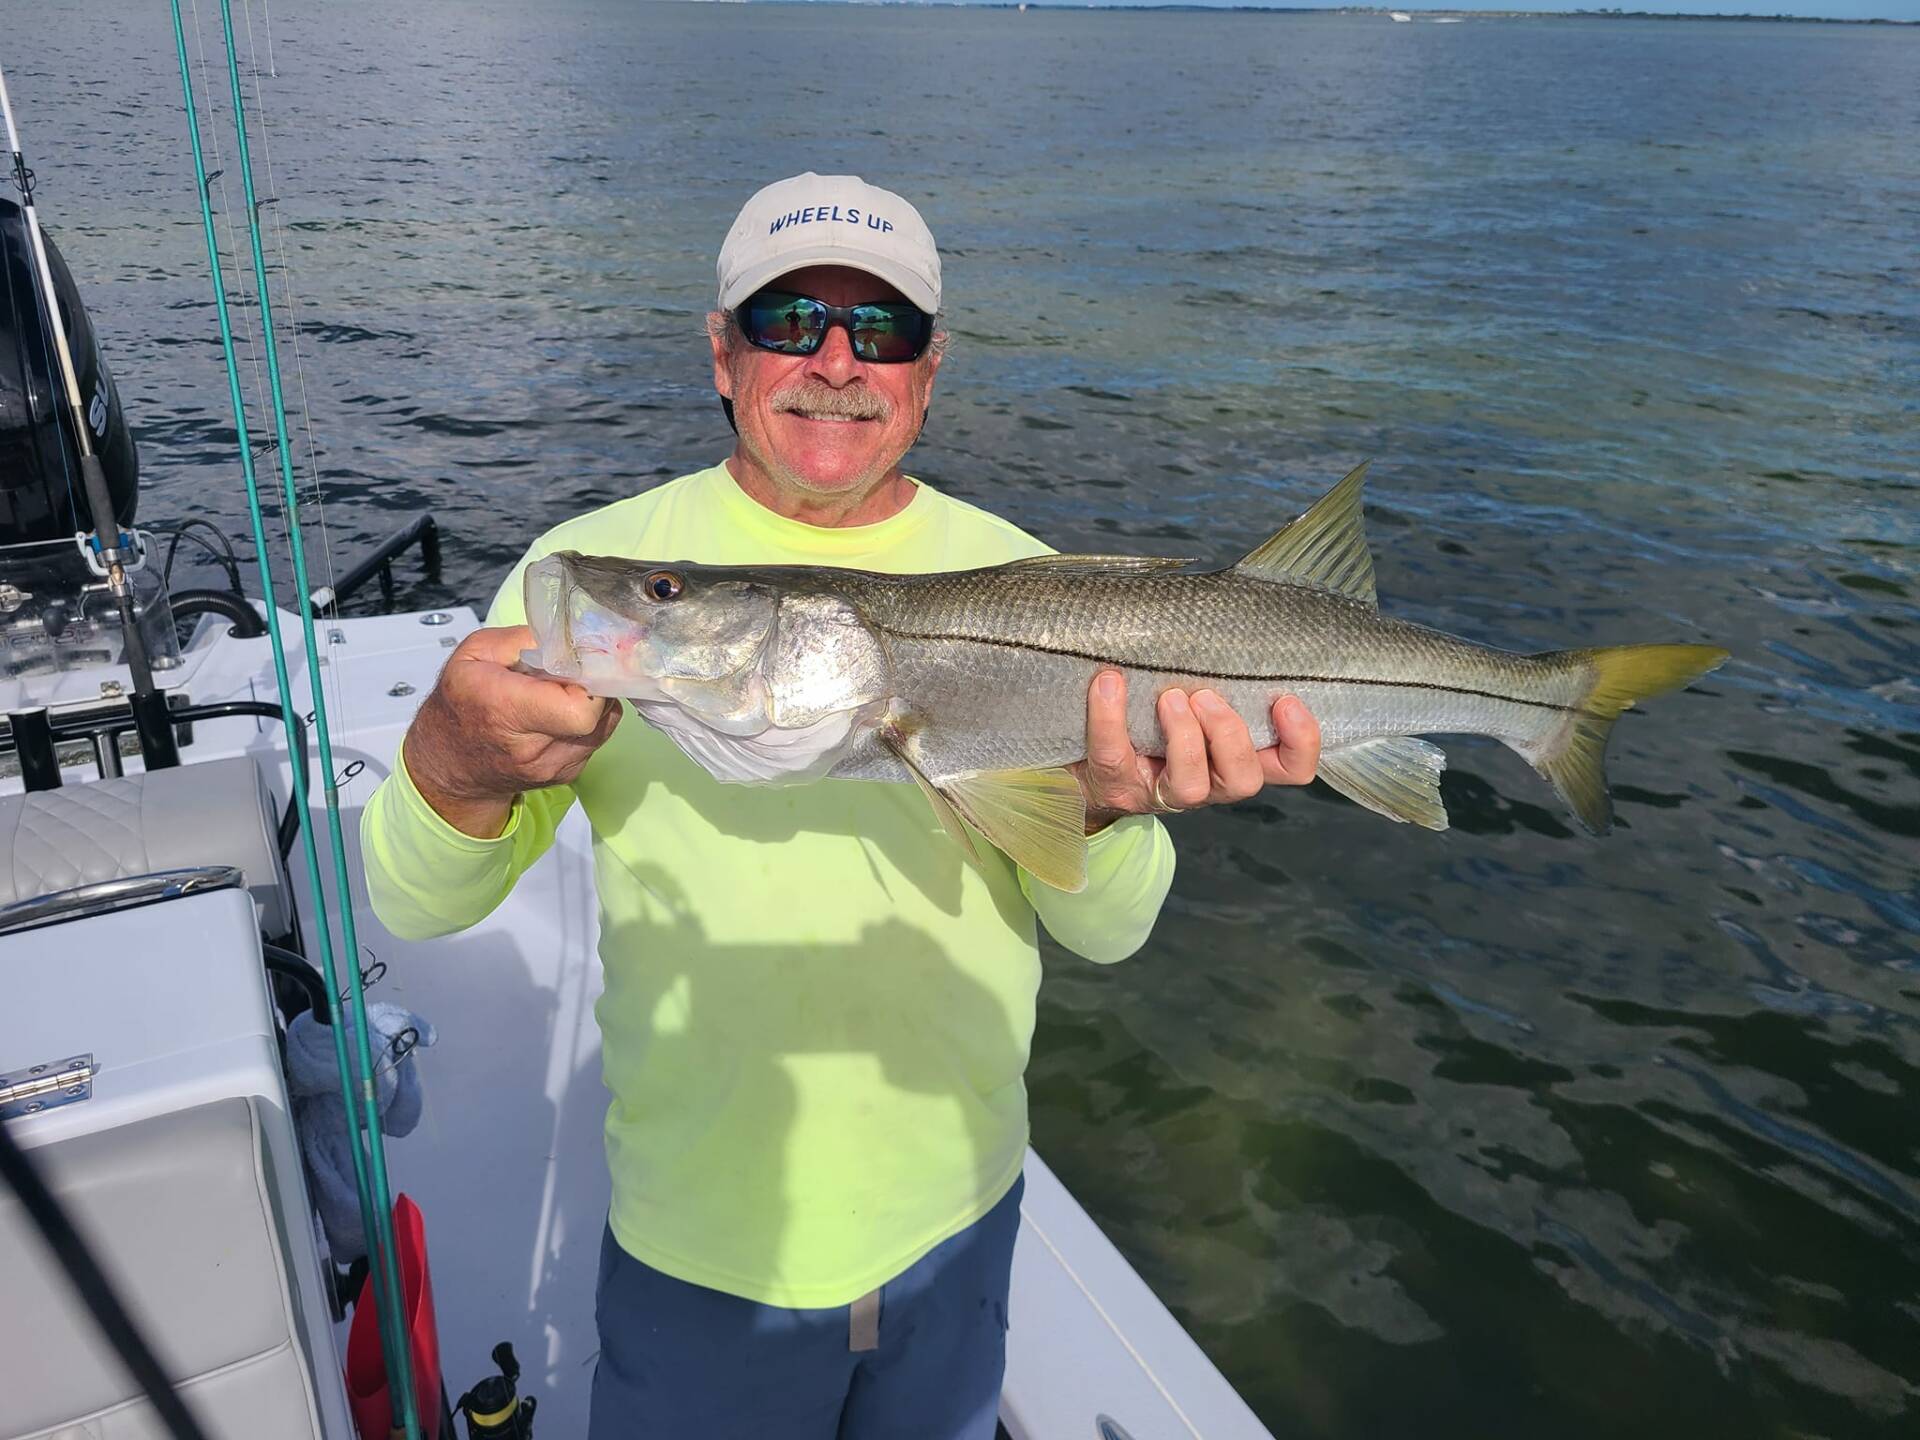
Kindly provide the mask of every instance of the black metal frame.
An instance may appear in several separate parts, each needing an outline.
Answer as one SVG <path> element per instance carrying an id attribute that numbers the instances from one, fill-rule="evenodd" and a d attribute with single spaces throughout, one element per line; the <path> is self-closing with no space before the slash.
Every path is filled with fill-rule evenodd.
<path id="1" fill-rule="evenodd" d="M 337 617 L 339 605 L 363 587 L 369 579 L 377 576 L 383 598 L 390 604 L 396 594 L 391 566 L 394 559 L 417 544 L 429 581 L 438 581 L 441 553 L 439 529 L 432 514 L 423 514 L 392 535 L 330 585 L 312 591 L 310 602 L 317 614 Z"/>

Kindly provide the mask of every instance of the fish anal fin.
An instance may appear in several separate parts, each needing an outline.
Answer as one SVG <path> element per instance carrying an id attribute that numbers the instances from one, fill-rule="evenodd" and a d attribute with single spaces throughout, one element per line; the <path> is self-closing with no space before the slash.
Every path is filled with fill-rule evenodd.
<path id="1" fill-rule="evenodd" d="M 1364 532 L 1362 490 L 1368 463 L 1363 461 L 1309 509 L 1240 561 L 1235 570 L 1251 577 L 1268 581 L 1314 585 L 1377 607 L 1373 567 Z"/>
<path id="2" fill-rule="evenodd" d="M 974 773 L 945 779 L 939 787 L 962 817 L 1018 865 L 1050 887 L 1077 894 L 1087 884 L 1087 850 L 1084 797 L 1077 780 L 1066 769 L 1052 768 Z"/>
<path id="3" fill-rule="evenodd" d="M 915 783 L 928 800 L 943 829 L 957 842 L 968 857 L 976 861 L 980 859 L 979 852 L 955 808 L 944 793 L 927 777 L 914 754 L 910 736 L 895 723 L 890 722 L 881 726 L 878 732 L 880 740 L 906 767 Z"/>
<path id="4" fill-rule="evenodd" d="M 1364 807 L 1397 821 L 1414 823 L 1435 831 L 1447 830 L 1449 822 L 1437 785 L 1447 762 L 1443 750 L 1429 742 L 1412 737 L 1385 737 L 1322 751 L 1317 775 L 1334 789 Z"/>

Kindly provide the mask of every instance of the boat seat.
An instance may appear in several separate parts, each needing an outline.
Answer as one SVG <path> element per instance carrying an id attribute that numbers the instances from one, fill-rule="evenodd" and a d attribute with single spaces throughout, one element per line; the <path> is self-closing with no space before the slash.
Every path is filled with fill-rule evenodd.
<path id="1" fill-rule="evenodd" d="M 272 797 L 253 759 L 242 756 L 69 785 L 52 790 L 0 796 L 0 906 L 92 883 L 190 867 L 225 865 L 238 868 L 259 910 L 262 930 L 270 936 L 285 935 L 293 924 L 277 840 L 277 818 Z"/>
<path id="2" fill-rule="evenodd" d="M 276 1122 L 272 1098 L 235 1096 L 39 1146 L 34 1152 L 49 1187 L 99 1251 L 123 1302 L 153 1348 L 164 1372 L 210 1436 L 226 1440 L 319 1440 L 311 1330 L 288 1258 L 291 1245 L 311 1244 L 307 1216 L 288 1209 L 267 1127 Z M 7 1267 L 7 1304 L 0 1308 L 0 1334 L 9 1380 L 0 1403 L 0 1436 L 8 1440 L 157 1440 L 169 1433 L 98 1327 L 15 1198 L 0 1191 L 0 1254 Z"/>

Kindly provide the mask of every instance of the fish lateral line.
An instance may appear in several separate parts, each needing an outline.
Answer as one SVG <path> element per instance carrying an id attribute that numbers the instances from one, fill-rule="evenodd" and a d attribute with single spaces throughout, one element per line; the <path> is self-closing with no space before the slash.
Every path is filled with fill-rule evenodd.
<path id="1" fill-rule="evenodd" d="M 1083 660 L 1122 669 L 1153 669 L 1197 679 L 1252 683 L 1354 685 L 1427 690 L 1573 714 L 1581 708 L 1474 688 L 1420 680 L 1402 680 L 1379 677 L 1300 675 L 1203 671 L 1184 666 L 1166 666 L 1022 640 L 1014 641 L 961 633 L 912 632 L 874 622 L 874 628 L 894 639 L 925 642 L 970 643 Z"/>

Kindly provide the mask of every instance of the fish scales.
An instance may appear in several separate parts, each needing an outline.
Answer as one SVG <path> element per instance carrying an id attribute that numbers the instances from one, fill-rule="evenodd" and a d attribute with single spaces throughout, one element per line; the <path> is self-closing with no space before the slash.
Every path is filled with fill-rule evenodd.
<path id="1" fill-rule="evenodd" d="M 1086 688 L 1097 671 L 1112 666 L 1129 675 L 1129 736 L 1141 754 L 1165 753 L 1155 705 L 1167 688 L 1214 689 L 1246 720 L 1258 746 L 1272 744 L 1271 702 L 1283 694 L 1297 695 L 1317 718 L 1326 748 L 1389 734 L 1475 732 L 1523 744 L 1559 725 L 1589 679 L 1586 665 L 1544 661 L 1466 642 L 1323 590 L 1247 579 L 1232 571 L 1148 576 L 1007 575 L 992 570 L 925 577 L 844 577 L 848 596 L 883 638 L 903 702 L 930 719 L 922 738 L 930 767 L 941 773 L 1067 763 L 1084 754 Z M 876 744 L 849 756 L 833 773 L 864 778 L 904 777 L 903 767 Z"/>

